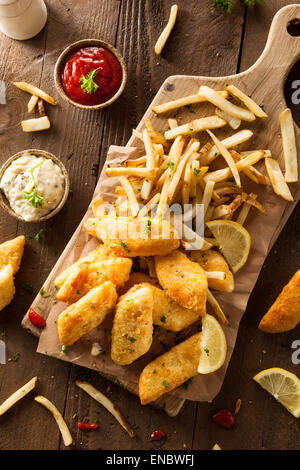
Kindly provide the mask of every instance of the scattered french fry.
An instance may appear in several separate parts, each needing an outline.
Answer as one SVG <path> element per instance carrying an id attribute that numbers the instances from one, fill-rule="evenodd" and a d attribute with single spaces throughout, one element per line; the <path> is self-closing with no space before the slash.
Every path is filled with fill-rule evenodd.
<path id="1" fill-rule="evenodd" d="M 201 97 L 197 94 L 195 94 L 164 103 L 152 107 L 152 111 L 157 114 L 160 114 L 174 110 L 184 106 L 188 106 L 194 104 L 202 103 L 207 101 L 206 99 Z M 225 99 L 228 99 L 229 95 L 229 93 L 225 91 L 218 91 L 217 93 Z"/>
<path id="2" fill-rule="evenodd" d="M 53 403 L 45 397 L 41 396 L 37 396 L 33 399 L 42 405 L 49 410 L 52 414 L 58 426 L 63 438 L 64 443 L 66 447 L 71 445 L 73 441 L 72 437 L 66 423 L 65 422 L 62 415 Z"/>
<path id="3" fill-rule="evenodd" d="M 38 97 L 52 105 L 56 105 L 57 103 L 54 99 L 45 92 L 42 90 L 26 82 L 13 82 L 13 85 L 22 90 L 32 95 L 34 95 Z"/>
<path id="4" fill-rule="evenodd" d="M 14 405 L 23 398 L 31 391 L 35 388 L 37 381 L 37 377 L 34 377 L 28 382 L 23 386 L 15 392 L 0 405 L 0 416 L 4 414 L 6 412 Z"/>
<path id="5" fill-rule="evenodd" d="M 228 149 L 236 146 L 245 142 L 250 139 L 253 135 L 253 131 L 246 129 L 244 129 L 221 141 L 222 144 Z M 209 152 L 207 156 L 202 158 L 202 164 L 205 165 L 209 164 L 220 154 L 216 146 L 214 145 Z"/>
<path id="6" fill-rule="evenodd" d="M 21 121 L 22 130 L 25 132 L 33 132 L 45 130 L 50 128 L 50 122 L 48 116 L 43 116 L 43 117 L 26 120 Z"/>
<path id="7" fill-rule="evenodd" d="M 156 173 L 156 169 L 152 169 L 136 167 L 131 167 L 127 166 L 129 167 L 122 167 L 108 168 L 104 171 L 106 171 L 106 175 L 110 177 L 123 176 L 135 176 L 145 178 L 152 178 L 154 177 Z"/>
<path id="8" fill-rule="evenodd" d="M 294 128 L 293 120 L 291 110 L 287 107 L 280 115 L 280 123 L 281 129 L 283 150 L 286 170 L 285 175 L 285 181 L 288 183 L 298 182 L 298 162 L 296 142 Z"/>
<path id="9" fill-rule="evenodd" d="M 209 288 L 207 291 L 207 302 L 210 304 L 218 318 L 221 324 L 227 325 L 228 324 L 228 320 L 221 307 L 216 299 L 211 292 Z"/>
<path id="10" fill-rule="evenodd" d="M 139 210 L 139 205 L 136 198 L 134 191 L 130 183 L 126 177 L 120 175 L 119 180 L 125 191 L 128 198 L 130 210 L 133 217 L 134 217 L 138 214 Z"/>
<path id="11" fill-rule="evenodd" d="M 38 107 L 39 115 L 42 117 L 46 115 L 45 109 L 44 102 L 40 97 L 38 100 Z"/>
<path id="12" fill-rule="evenodd" d="M 291 202 L 293 201 L 293 197 L 281 171 L 278 161 L 272 158 L 266 158 L 265 163 L 269 178 L 271 182 L 273 189 L 276 194 L 280 196 L 284 199 Z"/>
<path id="13" fill-rule="evenodd" d="M 32 95 L 27 105 L 28 112 L 31 113 L 35 107 L 38 102 L 38 97 L 34 95 Z"/>
<path id="14" fill-rule="evenodd" d="M 251 112 L 256 116 L 262 118 L 267 118 L 268 116 L 257 103 L 256 103 L 249 97 L 239 89 L 233 85 L 229 85 L 226 89 L 227 90 L 233 95 L 240 99 Z"/>
<path id="15" fill-rule="evenodd" d="M 160 35 L 155 45 L 154 50 L 157 55 L 160 55 L 170 35 L 176 21 L 177 14 L 178 10 L 178 7 L 175 3 L 171 8 L 168 22 L 166 26 Z"/>
<path id="16" fill-rule="evenodd" d="M 171 129 L 165 132 L 165 138 L 168 140 L 173 139 L 180 135 L 188 135 L 203 131 L 209 129 L 213 129 L 222 127 L 226 125 L 226 121 L 217 116 L 213 115 L 208 117 L 200 118 L 183 125 L 176 127 L 178 128 Z"/>
<path id="17" fill-rule="evenodd" d="M 233 159 L 231 155 L 224 145 L 211 131 L 207 130 L 207 131 L 212 139 L 217 148 L 219 152 L 224 158 L 229 167 L 236 182 L 237 186 L 241 186 L 241 183 L 239 174 L 237 168 Z"/>
<path id="18" fill-rule="evenodd" d="M 218 116 L 227 121 L 230 127 L 235 130 L 239 128 L 241 124 L 241 120 L 231 116 L 224 111 L 218 108 L 216 108 L 215 113 Z"/>

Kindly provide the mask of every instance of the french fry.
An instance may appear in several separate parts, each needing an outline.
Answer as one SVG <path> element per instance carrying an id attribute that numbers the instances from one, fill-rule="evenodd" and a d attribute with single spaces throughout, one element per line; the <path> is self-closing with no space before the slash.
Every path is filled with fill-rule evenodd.
<path id="1" fill-rule="evenodd" d="M 176 119 L 174 118 L 169 118 L 168 120 L 168 124 L 170 129 L 175 129 L 173 128 L 178 127 L 178 123 Z"/>
<path id="2" fill-rule="evenodd" d="M 134 438 L 135 434 L 132 428 L 118 408 L 103 394 L 89 383 L 88 382 L 76 381 L 76 385 L 84 391 L 89 395 L 95 400 L 107 409 L 116 419 L 129 435 L 129 436 Z"/>
<path id="3" fill-rule="evenodd" d="M 160 193 L 156 193 L 143 207 L 139 212 L 138 215 L 138 217 L 142 217 L 146 216 L 147 213 L 152 210 L 152 208 L 156 206 L 159 203 L 161 195 Z"/>
<path id="4" fill-rule="evenodd" d="M 54 99 L 45 92 L 42 90 L 26 82 L 13 82 L 13 85 L 22 90 L 32 95 L 38 96 L 39 97 L 45 101 L 52 105 L 56 105 L 57 103 Z"/>
<path id="5" fill-rule="evenodd" d="M 173 200 L 175 193 L 179 183 L 186 164 L 193 153 L 197 152 L 200 146 L 200 142 L 194 141 L 191 146 L 186 150 L 185 151 L 183 156 L 179 163 L 177 168 L 170 183 L 168 191 L 168 198 L 170 202 Z"/>
<path id="6" fill-rule="evenodd" d="M 211 201 L 212 195 L 213 190 L 215 182 L 213 181 L 208 181 L 205 185 L 205 187 L 203 195 L 202 203 L 204 206 L 204 216 L 206 213 L 208 208 Z"/>
<path id="7" fill-rule="evenodd" d="M 249 97 L 239 89 L 233 85 L 230 85 L 225 88 L 229 91 L 229 93 L 235 96 L 240 99 L 251 112 L 256 116 L 262 118 L 267 118 L 268 116 L 256 102 Z"/>
<path id="8" fill-rule="evenodd" d="M 38 107 L 39 115 L 42 117 L 46 115 L 45 109 L 44 102 L 40 97 L 38 100 Z"/>
<path id="9" fill-rule="evenodd" d="M 215 109 L 215 114 L 223 119 L 228 122 L 229 126 L 233 129 L 235 130 L 239 128 L 241 124 L 241 120 L 231 116 L 224 111 L 218 108 Z"/>
<path id="10" fill-rule="evenodd" d="M 187 163 L 185 170 L 184 178 L 183 182 L 182 191 L 182 203 L 183 207 L 189 203 L 190 192 L 191 176 L 192 178 L 191 172 L 191 168 L 189 163 Z"/>
<path id="11" fill-rule="evenodd" d="M 100 217 L 104 215 L 105 215 L 105 205 L 104 201 L 102 197 L 100 197 L 94 200 L 93 200 L 91 205 L 94 217 Z"/>
<path id="12" fill-rule="evenodd" d="M 247 167 L 256 163 L 262 158 L 264 157 L 264 152 L 263 150 L 259 150 L 254 152 L 236 163 L 236 167 L 238 171 L 240 171 Z M 231 170 L 228 166 L 228 168 L 222 169 L 207 173 L 203 178 L 206 183 L 209 180 L 214 180 L 212 181 L 219 182 L 225 180 L 231 177 Z M 270 158 L 268 158 L 264 160 L 268 160 Z"/>
<path id="13" fill-rule="evenodd" d="M 50 128 L 50 122 L 48 116 L 44 116 L 44 117 L 37 118 L 26 120 L 21 121 L 21 126 L 23 131 L 26 132 L 33 132 L 45 130 Z"/>
<path id="14" fill-rule="evenodd" d="M 294 200 L 289 188 L 285 180 L 281 170 L 278 162 L 272 158 L 266 158 L 265 163 L 269 178 L 271 182 L 273 189 L 276 194 L 280 196 L 284 199 L 288 201 L 292 201 Z"/>
<path id="15" fill-rule="evenodd" d="M 34 377 L 28 382 L 15 392 L 9 397 L 4 401 L 0 407 L 0 416 L 1 416 L 5 413 L 14 405 L 23 398 L 32 390 L 35 388 L 37 381 L 37 377 Z"/>
<path id="16" fill-rule="evenodd" d="M 257 170 L 254 166 L 250 165 L 242 170 L 245 175 L 250 179 L 257 184 L 269 185 L 269 181 L 267 177 Z M 240 154 L 234 150 L 230 150 L 230 154 L 231 154 L 235 162 L 239 161 L 243 158 L 241 154 Z M 247 154 L 250 155 L 251 153 Z"/>
<path id="17" fill-rule="evenodd" d="M 130 183 L 126 177 L 122 176 L 118 178 L 125 191 L 128 198 L 129 204 L 130 209 L 133 217 L 136 217 L 139 211 L 139 205 L 136 198 L 134 191 Z"/>
<path id="18" fill-rule="evenodd" d="M 178 7 L 175 3 L 171 8 L 168 22 L 166 26 L 161 33 L 155 45 L 154 50 L 157 55 L 160 55 L 165 45 L 167 40 L 170 35 L 176 21 L 177 14 L 178 10 Z"/>
<path id="19" fill-rule="evenodd" d="M 241 195 L 243 201 L 249 204 L 254 207 L 258 210 L 265 215 L 268 213 L 266 211 L 260 202 L 256 200 L 256 196 L 254 199 L 251 195 L 249 195 L 243 191 Z"/>
<path id="20" fill-rule="evenodd" d="M 218 302 L 209 289 L 207 289 L 207 300 L 209 304 L 210 304 L 218 318 L 221 324 L 227 325 L 229 323 L 227 318 Z"/>
<path id="21" fill-rule="evenodd" d="M 180 135 L 188 135 L 203 131 L 209 129 L 213 129 L 222 127 L 226 125 L 226 121 L 215 115 L 197 119 L 186 124 L 176 127 L 178 128 L 171 129 L 165 132 L 165 136 L 166 140 L 174 139 L 176 137 Z"/>
<path id="22" fill-rule="evenodd" d="M 208 280 L 209 279 L 213 279 L 224 280 L 226 276 L 226 273 L 222 271 L 205 271 Z"/>
<path id="23" fill-rule="evenodd" d="M 152 169 L 137 167 L 117 167 L 113 168 L 107 168 L 105 171 L 107 176 L 111 177 L 124 176 L 135 176 L 143 178 L 151 178 L 155 177 L 156 173 L 156 169 Z"/>
<path id="24" fill-rule="evenodd" d="M 251 206 L 248 202 L 244 202 L 243 206 L 236 220 L 240 225 L 244 225 L 245 222 L 248 216 Z M 257 195 L 253 193 L 250 193 L 250 197 L 251 195 L 252 199 L 256 199 L 257 197 Z"/>
<path id="25" fill-rule="evenodd" d="M 288 108 L 281 113 L 279 118 L 280 122 L 282 138 L 283 151 L 285 164 L 285 181 L 288 183 L 298 182 L 298 162 L 296 142 L 294 128 L 293 120 L 291 110 Z"/>
<path id="26" fill-rule="evenodd" d="M 237 186 L 241 186 L 240 176 L 235 163 L 231 155 L 224 145 L 211 131 L 207 130 L 208 133 L 212 139 L 217 148 L 219 152 L 224 158 L 229 167 L 234 178 L 236 182 Z"/>
<path id="27" fill-rule="evenodd" d="M 29 113 L 31 113 L 35 107 L 38 102 L 38 97 L 34 95 L 33 94 L 28 102 L 27 107 Z"/>
<path id="28" fill-rule="evenodd" d="M 245 129 L 234 134 L 227 138 L 226 138 L 221 141 L 224 146 L 228 149 L 243 143 L 249 139 L 253 136 L 253 132 L 251 130 Z M 206 158 L 201 159 L 202 164 L 205 165 L 209 164 L 220 154 L 216 146 L 213 146 L 206 157 Z"/>
<path id="29" fill-rule="evenodd" d="M 200 86 L 198 93 L 200 97 L 206 98 L 210 102 L 233 117 L 239 119 L 250 122 L 255 120 L 255 115 L 250 111 L 237 106 L 230 102 L 225 99 L 221 96 L 214 90 L 206 86 Z"/>
<path id="30" fill-rule="evenodd" d="M 158 105 L 152 107 L 152 111 L 157 114 L 160 114 L 177 109 L 184 106 L 188 106 L 192 104 L 196 104 L 206 102 L 208 101 L 206 99 L 201 97 L 197 94 L 194 95 L 191 95 L 171 101 Z M 225 99 L 228 99 L 229 95 L 229 93 L 225 91 L 218 91 L 216 92 Z"/>
<path id="31" fill-rule="evenodd" d="M 140 165 L 142 165 L 146 163 L 147 157 L 145 156 L 143 156 L 136 159 L 129 159 L 124 162 L 124 165 L 127 167 L 136 167 Z"/>
<path id="32" fill-rule="evenodd" d="M 45 397 L 41 396 L 37 396 L 33 399 L 42 405 L 49 410 L 52 414 L 58 426 L 60 431 L 63 438 L 64 443 L 66 447 L 71 445 L 73 441 L 72 437 L 66 423 L 65 422 L 62 415 L 53 403 Z"/>

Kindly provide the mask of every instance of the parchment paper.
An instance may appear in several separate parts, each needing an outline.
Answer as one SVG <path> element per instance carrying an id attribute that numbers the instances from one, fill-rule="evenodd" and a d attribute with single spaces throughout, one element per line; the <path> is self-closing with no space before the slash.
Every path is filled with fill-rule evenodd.
<path id="1" fill-rule="evenodd" d="M 82 227 L 82 222 L 69 243 L 57 264 L 44 284 L 47 292 L 51 291 L 52 297 L 45 299 L 38 297 L 33 304 L 33 308 L 39 307 L 45 315 L 49 314 L 46 327 L 41 334 L 37 351 L 44 354 L 52 356 L 109 374 L 131 382 L 134 390 L 137 390 L 138 378 L 142 369 L 153 358 L 166 350 L 162 344 L 171 345 L 182 340 L 197 331 L 197 324 L 176 336 L 172 333 L 167 333 L 162 330 L 155 334 L 153 344 L 149 353 L 130 366 L 118 366 L 110 358 L 110 331 L 99 327 L 81 339 L 74 345 L 68 348 L 67 353 L 63 353 L 58 338 L 56 321 L 59 314 L 66 308 L 66 304 L 55 301 L 55 293 L 53 281 L 57 274 L 79 258 L 97 246 L 98 240 L 86 234 Z M 229 318 L 229 326 L 224 326 L 228 347 L 228 352 L 226 361 L 223 367 L 213 374 L 195 376 L 187 390 L 180 388 L 165 394 L 196 401 L 211 401 L 220 390 L 235 343 L 239 324 L 256 281 L 273 239 L 274 233 L 278 233 L 287 203 L 273 193 L 272 189 L 244 182 L 248 191 L 255 191 L 268 213 L 267 217 L 252 208 L 247 222 L 247 228 L 251 234 L 252 242 L 251 252 L 246 266 L 235 275 L 235 289 L 233 293 L 214 293 Z M 140 156 L 140 148 L 111 146 L 107 158 L 94 194 L 94 198 L 100 195 L 105 199 L 111 200 L 114 196 L 114 189 L 115 179 L 108 179 L 105 174 L 105 169 L 108 165 L 112 166 L 119 165 L 126 159 Z M 96 357 L 90 355 L 91 344 L 95 341 L 101 342 L 106 352 Z M 90 207 L 83 221 L 93 215 Z M 26 317 L 23 321 L 23 326 L 29 326 Z"/>

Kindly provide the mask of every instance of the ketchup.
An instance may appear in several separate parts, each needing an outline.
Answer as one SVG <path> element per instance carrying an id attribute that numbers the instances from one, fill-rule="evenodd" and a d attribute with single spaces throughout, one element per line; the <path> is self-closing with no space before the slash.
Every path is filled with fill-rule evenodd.
<path id="1" fill-rule="evenodd" d="M 61 82 L 64 90 L 68 97 L 79 104 L 88 105 L 95 105 L 103 103 L 111 99 L 117 92 L 120 87 L 122 80 L 122 69 L 120 63 L 113 53 L 103 47 L 94 46 L 92 47 L 82 47 L 70 55 L 63 67 L 61 75 Z M 93 73 L 92 84 L 92 88 L 85 86 L 86 81 Z"/>

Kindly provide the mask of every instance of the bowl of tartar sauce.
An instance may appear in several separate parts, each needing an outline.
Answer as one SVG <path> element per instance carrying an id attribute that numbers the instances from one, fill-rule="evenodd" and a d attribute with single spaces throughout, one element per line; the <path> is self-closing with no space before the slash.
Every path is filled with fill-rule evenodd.
<path id="1" fill-rule="evenodd" d="M 27 222 L 40 222 L 48 219 L 54 216 L 65 204 L 69 194 L 70 187 L 68 174 L 62 162 L 52 154 L 44 150 L 32 149 L 28 149 L 14 155 L 6 161 L 0 170 L 0 204 L 9 214 L 20 220 Z"/>

